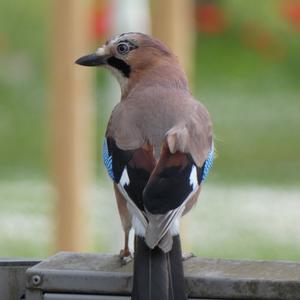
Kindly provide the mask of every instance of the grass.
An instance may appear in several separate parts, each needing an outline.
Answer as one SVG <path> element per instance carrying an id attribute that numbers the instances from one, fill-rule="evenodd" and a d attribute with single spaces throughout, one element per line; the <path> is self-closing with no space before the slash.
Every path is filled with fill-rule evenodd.
<path id="1" fill-rule="evenodd" d="M 191 221 L 187 221 L 190 228 L 195 230 L 188 230 L 188 240 L 190 240 L 191 246 L 198 255 L 219 258 L 260 259 L 299 260 L 300 258 L 298 251 L 300 240 L 297 235 L 300 229 L 297 220 L 298 216 L 299 194 L 299 189 L 293 189 L 255 186 L 233 186 L 228 185 L 211 185 L 205 186 L 201 199 L 198 204 L 189 217 Z"/>
<path id="2" fill-rule="evenodd" d="M 239 186 L 206 184 L 199 202 L 189 215 L 183 218 L 182 235 L 184 243 L 184 251 L 190 251 L 202 257 L 216 258 L 300 260 L 299 215 L 300 205 L 299 201 L 300 189 L 275 188 L 255 186 Z M 0 198 L 7 201 L 0 201 L 0 257 L 8 256 L 13 257 L 28 257 L 43 258 L 54 253 L 54 244 L 53 204 L 54 192 L 47 182 L 39 181 L 10 182 L 0 182 Z M 111 185 L 104 181 L 91 187 L 89 199 L 86 204 L 90 218 L 89 224 L 92 244 L 91 251 L 95 252 L 118 253 L 121 248 L 123 236 Z"/>
<path id="3" fill-rule="evenodd" d="M 47 102 L 48 98 L 47 79 L 49 30 L 49 21 L 46 4 L 35 0 L 22 3 L 13 1 L 0 1 L 0 62 L 1 66 L 0 73 L 0 138 L 1 142 L 0 153 L 0 178 L 4 179 L 13 178 L 36 177 L 46 173 L 47 168 L 46 149 L 46 142 L 48 138 L 46 128 Z"/>
<path id="4" fill-rule="evenodd" d="M 215 133 L 219 157 L 215 165 L 214 179 L 226 182 L 249 182 L 262 184 L 287 185 L 299 184 L 300 153 L 300 141 L 297 130 L 300 126 L 299 112 L 300 108 L 300 67 L 297 74 L 292 64 L 299 65 L 299 60 L 294 57 L 286 57 L 279 61 L 266 60 L 257 53 L 244 46 L 238 39 L 238 34 L 228 36 L 212 37 L 200 37 L 197 46 L 196 64 L 198 73 L 195 83 L 196 96 L 208 107 L 214 121 Z"/>

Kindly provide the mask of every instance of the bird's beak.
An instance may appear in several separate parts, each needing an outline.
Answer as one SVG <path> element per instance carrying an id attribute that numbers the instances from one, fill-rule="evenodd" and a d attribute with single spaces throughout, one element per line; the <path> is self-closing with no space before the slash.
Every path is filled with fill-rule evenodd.
<path id="1" fill-rule="evenodd" d="M 87 66 L 98 66 L 105 65 L 109 56 L 109 55 L 106 54 L 103 48 L 99 48 L 95 53 L 80 57 L 80 58 L 75 61 L 75 63 L 80 65 Z"/>

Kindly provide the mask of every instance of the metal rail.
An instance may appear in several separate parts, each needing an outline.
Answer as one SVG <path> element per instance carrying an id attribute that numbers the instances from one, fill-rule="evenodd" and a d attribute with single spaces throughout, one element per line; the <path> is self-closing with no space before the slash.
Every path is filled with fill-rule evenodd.
<path id="1" fill-rule="evenodd" d="M 253 299 L 257 300 L 270 299 L 292 300 L 300 299 L 300 262 L 264 261 L 220 260 L 192 257 L 184 262 L 185 275 L 187 292 L 191 299 Z M 117 256 L 98 254 L 79 254 L 62 252 L 28 269 L 26 273 L 27 279 L 27 300 L 65 300 L 69 299 L 94 300 L 106 300 L 129 299 L 132 283 L 132 263 L 123 266 Z"/>
<path id="2" fill-rule="evenodd" d="M 25 273 L 27 269 L 31 267 L 40 262 L 41 261 L 35 260 L 15 260 L 8 259 L 4 260 L 0 260 L 0 300 L 19 300 L 25 293 L 25 284 L 26 280 Z"/>
<path id="3" fill-rule="evenodd" d="M 27 300 L 129 300 L 132 283 L 132 263 L 123 266 L 117 256 L 98 254 L 83 254 L 62 252 L 41 262 L 36 260 L 32 261 L 24 260 L 0 260 L 0 300 L 16 300 L 25 299 L 25 291 Z M 184 262 L 185 275 L 187 292 L 191 299 L 246 299 L 261 300 L 268 299 L 295 300 L 300 299 L 300 263 L 283 261 L 253 261 L 204 259 L 193 257 Z"/>

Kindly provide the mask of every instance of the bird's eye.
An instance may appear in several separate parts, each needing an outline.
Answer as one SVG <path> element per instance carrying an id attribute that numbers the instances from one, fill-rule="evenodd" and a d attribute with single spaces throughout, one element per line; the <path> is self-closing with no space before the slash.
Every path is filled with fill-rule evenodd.
<path id="1" fill-rule="evenodd" d="M 117 49 L 118 53 L 123 55 L 124 54 L 128 53 L 130 49 L 128 45 L 125 43 L 120 43 L 117 47 Z"/>

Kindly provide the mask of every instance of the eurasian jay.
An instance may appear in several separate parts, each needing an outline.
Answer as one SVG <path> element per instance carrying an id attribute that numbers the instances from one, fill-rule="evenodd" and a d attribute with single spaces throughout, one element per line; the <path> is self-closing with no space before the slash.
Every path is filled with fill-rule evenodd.
<path id="1" fill-rule="evenodd" d="M 201 184 L 207 176 L 214 160 L 214 149 L 211 118 L 205 107 L 193 98 L 189 89 L 187 79 L 174 54 L 158 40 L 145 34 L 130 32 L 112 38 L 94 53 L 78 59 L 75 63 L 86 66 L 105 66 L 116 76 L 121 88 L 121 101 L 114 108 L 108 124 L 103 146 L 103 157 L 105 166 L 114 184 L 115 195 L 125 235 L 125 246 L 121 253 L 122 257 L 129 257 L 128 239 L 130 228 L 134 228 L 135 236 L 134 274 L 132 300 L 178 300 L 187 299 L 185 291 L 179 230 L 180 217 L 188 212 L 197 201 Z"/>

